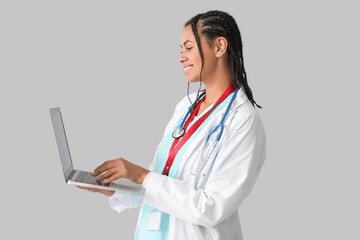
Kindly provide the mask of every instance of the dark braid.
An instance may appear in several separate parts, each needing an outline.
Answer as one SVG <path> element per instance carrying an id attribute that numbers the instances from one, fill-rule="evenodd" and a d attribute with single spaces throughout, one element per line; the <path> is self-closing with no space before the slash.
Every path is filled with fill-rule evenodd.
<path id="1" fill-rule="evenodd" d="M 242 42 L 240 32 L 235 20 L 232 16 L 227 13 L 222 11 L 215 10 L 200 14 L 195 16 L 185 23 L 184 27 L 188 26 L 190 23 L 196 40 L 202 62 L 202 65 L 200 75 L 200 88 L 203 80 L 201 80 L 203 65 L 203 56 L 199 39 L 199 35 L 196 29 L 196 24 L 200 21 L 200 33 L 206 37 L 207 42 L 211 47 L 211 44 L 216 37 L 221 36 L 227 39 L 228 43 L 228 47 L 227 51 L 228 53 L 231 70 L 235 79 L 233 83 L 236 87 L 242 85 L 248 98 L 254 107 L 263 108 L 257 104 L 253 97 L 252 91 L 248 85 L 246 72 L 244 67 L 243 50 Z M 197 95 L 199 95 L 199 90 Z"/>
<path id="2" fill-rule="evenodd" d="M 203 14 L 199 14 L 194 17 L 193 16 L 193 21 L 191 23 L 192 30 L 195 36 L 196 42 L 197 40 L 197 45 L 199 49 L 200 55 L 202 62 L 203 63 L 203 56 L 199 39 L 199 36 L 196 29 L 196 24 L 201 16 Z M 201 75 L 202 77 L 203 64 L 202 65 L 200 73 L 200 84 L 199 88 L 197 92 L 197 95 L 196 100 L 197 100 L 199 96 L 199 92 L 202 84 Z M 189 90 L 189 86 L 188 84 L 188 88 Z"/>

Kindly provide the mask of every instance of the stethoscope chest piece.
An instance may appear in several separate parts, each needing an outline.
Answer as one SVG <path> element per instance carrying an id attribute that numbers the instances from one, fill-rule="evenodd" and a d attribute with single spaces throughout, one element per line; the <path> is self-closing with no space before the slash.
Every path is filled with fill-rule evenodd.
<path id="1" fill-rule="evenodd" d="M 178 128 L 173 132 L 172 136 L 177 139 L 177 138 L 181 138 L 185 133 L 185 129 L 181 127 L 179 128 Z"/>

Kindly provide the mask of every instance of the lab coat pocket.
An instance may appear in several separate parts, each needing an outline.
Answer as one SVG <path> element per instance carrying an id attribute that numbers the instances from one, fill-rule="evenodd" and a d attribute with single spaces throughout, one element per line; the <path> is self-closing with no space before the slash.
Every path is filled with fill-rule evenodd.
<path id="1" fill-rule="evenodd" d="M 191 174 L 196 177 L 195 178 L 195 187 L 196 189 L 203 188 L 205 185 L 209 175 L 211 173 L 214 160 L 216 159 L 216 156 L 219 149 L 219 147 L 221 140 L 220 141 L 216 141 L 216 136 L 214 133 L 209 139 L 208 143 L 205 144 L 200 158 L 198 162 L 194 163 Z"/>
<path id="2" fill-rule="evenodd" d="M 191 175 L 196 176 L 200 173 L 205 166 L 208 161 L 210 156 L 211 156 L 211 149 L 213 148 L 210 148 L 211 143 L 205 143 L 202 147 L 201 153 L 199 158 L 197 160 L 193 162 L 191 169 Z"/>

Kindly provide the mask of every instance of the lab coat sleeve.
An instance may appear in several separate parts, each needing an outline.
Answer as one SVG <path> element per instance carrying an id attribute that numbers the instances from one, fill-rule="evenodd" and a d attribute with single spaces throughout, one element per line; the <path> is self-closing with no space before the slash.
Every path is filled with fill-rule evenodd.
<path id="1" fill-rule="evenodd" d="M 143 193 L 135 193 L 124 191 L 117 190 L 110 198 L 109 196 L 109 204 L 111 208 L 112 208 L 119 213 L 125 210 L 126 209 L 138 207 L 141 205 L 143 198 Z"/>
<path id="2" fill-rule="evenodd" d="M 265 159 L 265 135 L 261 120 L 256 114 L 249 114 L 248 116 L 244 116 L 241 121 L 235 121 L 236 126 L 232 126 L 234 129 L 223 142 L 222 147 L 219 151 L 208 179 L 206 186 L 202 189 L 195 190 L 189 183 L 153 172 L 149 173 L 144 180 L 143 185 L 146 189 L 143 202 L 170 214 L 182 220 L 207 227 L 212 227 L 223 221 L 236 211 L 251 190 L 259 174 L 261 168 Z"/>
<path id="3" fill-rule="evenodd" d="M 135 193 L 126 191 L 116 190 L 114 194 L 112 196 L 108 197 L 110 207 L 119 213 L 127 209 L 133 208 L 140 207 L 142 203 L 145 190 L 144 188 L 141 193 Z M 151 171 L 153 170 L 153 162 L 148 169 Z"/>

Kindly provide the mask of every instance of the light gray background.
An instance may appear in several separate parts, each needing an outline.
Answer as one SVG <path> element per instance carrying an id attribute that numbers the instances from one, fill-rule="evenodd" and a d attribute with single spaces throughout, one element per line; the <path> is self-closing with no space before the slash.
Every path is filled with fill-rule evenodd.
<path id="1" fill-rule="evenodd" d="M 118 214 L 109 207 L 106 197 L 77 189 L 64 183 L 57 149 L 49 113 L 51 107 L 61 107 L 71 151 L 76 168 L 92 170 L 103 161 L 123 157 L 145 167 L 149 166 L 166 125 L 173 113 L 175 105 L 186 93 L 186 79 L 178 60 L 180 53 L 180 40 L 184 22 L 196 14 L 214 9 L 227 11 L 236 19 L 243 37 L 245 69 L 256 101 L 264 107 L 260 111 L 267 134 L 267 159 L 260 176 L 253 190 L 240 208 L 242 228 L 245 240 L 274 239 L 292 240 L 315 239 L 359 239 L 359 164 L 359 83 L 359 17 L 356 1 L 177 1 L 80 1 L 0 1 L 0 108 L 1 112 L 0 127 L 2 183 L 5 188 L 1 195 L 1 234 L 8 239 L 75 239 L 78 235 L 83 239 L 132 239 L 139 209 L 132 209 Z M 198 87 L 192 84 L 192 91 Z"/>

